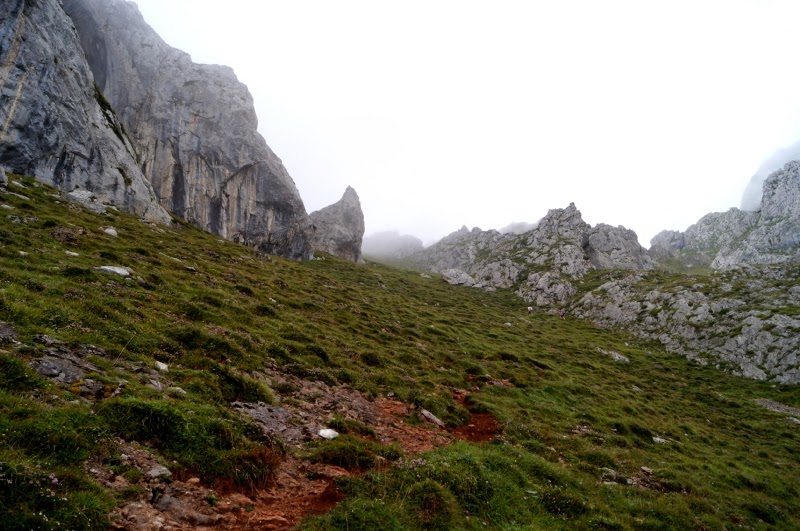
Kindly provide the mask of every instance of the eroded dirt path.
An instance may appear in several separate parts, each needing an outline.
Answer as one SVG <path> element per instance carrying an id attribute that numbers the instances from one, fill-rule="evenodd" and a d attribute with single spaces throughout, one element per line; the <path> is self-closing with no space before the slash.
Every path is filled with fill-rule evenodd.
<path id="1" fill-rule="evenodd" d="M 335 480 L 354 473 L 339 467 L 310 463 L 297 457 L 308 442 L 319 437 L 319 430 L 327 426 L 334 416 L 358 421 L 374 430 L 375 438 L 383 444 L 397 443 L 408 457 L 452 443 L 455 438 L 479 443 L 489 441 L 501 432 L 501 425 L 489 413 L 473 413 L 468 423 L 449 432 L 430 423 L 408 422 L 417 412 L 413 406 L 392 398 L 380 397 L 374 400 L 348 387 L 307 381 L 273 370 L 268 372 L 270 384 L 286 390 L 276 405 L 233 403 L 233 407 L 259 424 L 265 434 L 281 438 L 287 445 L 287 455 L 277 468 L 274 481 L 268 488 L 247 492 L 220 484 L 209 485 L 200 477 L 160 477 L 158 471 L 167 472 L 150 452 L 140 445 L 119 440 L 118 444 L 129 467 L 140 470 L 144 476 L 133 485 L 100 463 L 89 464 L 90 471 L 101 483 L 118 492 L 127 492 L 132 500 L 113 512 L 112 517 L 116 529 L 147 531 L 219 529 L 230 530 L 289 530 L 307 516 L 327 512 L 344 497 L 335 486 Z M 456 390 L 453 395 L 455 401 L 466 407 L 470 391 Z"/>

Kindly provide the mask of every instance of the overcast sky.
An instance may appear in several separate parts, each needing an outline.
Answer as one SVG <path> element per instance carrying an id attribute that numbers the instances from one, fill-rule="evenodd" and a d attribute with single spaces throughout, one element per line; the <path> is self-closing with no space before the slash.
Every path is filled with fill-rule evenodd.
<path id="1" fill-rule="evenodd" d="M 349 184 L 359 193 L 368 234 L 393 229 L 420 237 L 427 244 L 461 227 L 500 228 L 514 221 L 536 222 L 552 208 L 563 208 L 573 201 L 589 224 L 623 225 L 636 231 L 643 246 L 662 229 L 683 230 L 707 213 L 738 206 L 749 178 L 773 152 L 800 139 L 800 70 L 797 66 L 799 1 L 533 1 L 405 0 L 399 1 L 136 0 L 146 20 L 167 43 L 188 52 L 195 62 L 230 65 L 254 96 L 260 131 L 292 175 L 309 213 L 338 201 Z"/>

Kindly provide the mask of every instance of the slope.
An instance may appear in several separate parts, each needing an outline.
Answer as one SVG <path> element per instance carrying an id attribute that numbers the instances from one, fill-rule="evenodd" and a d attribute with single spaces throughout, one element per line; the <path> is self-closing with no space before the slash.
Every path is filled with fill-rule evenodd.
<path id="1" fill-rule="evenodd" d="M 185 528 L 246 528 L 257 515 L 260 528 L 287 528 L 314 511 L 332 510 L 299 523 L 304 528 L 631 529 L 798 528 L 798 484 L 799 388 L 736 378 L 662 351 L 659 345 L 544 312 L 528 314 L 513 293 L 459 288 L 417 273 L 371 263 L 358 265 L 334 258 L 295 262 L 258 253 L 180 223 L 162 228 L 112 210 L 101 216 L 65 202 L 59 193 L 30 179 L 11 174 L 9 188 L 0 197 L 0 365 L 0 528 L 76 529 L 139 528 L 159 522 Z M 487 442 L 453 441 L 471 427 L 475 432 L 487 418 L 497 420 Z M 303 481 L 316 482 L 314 504 L 295 490 Z M 330 441 L 317 436 L 320 426 L 344 433 Z M 424 409 L 443 421 L 445 429 L 424 422 Z M 286 417 L 276 430 L 264 419 L 267 414 Z M 277 513 L 281 500 L 299 509 Z"/>

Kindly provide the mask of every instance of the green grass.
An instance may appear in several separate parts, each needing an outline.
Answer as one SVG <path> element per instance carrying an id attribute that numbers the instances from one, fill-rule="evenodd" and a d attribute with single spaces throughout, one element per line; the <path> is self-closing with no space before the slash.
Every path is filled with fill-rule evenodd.
<path id="1" fill-rule="evenodd" d="M 389 395 L 427 409 L 453 427 L 467 421 L 470 412 L 452 401 L 452 389 L 474 389 L 468 409 L 493 413 L 505 427 L 499 442 L 479 445 L 461 442 L 418 456 L 400 457 L 398 450 L 372 441 L 370 427 L 335 417 L 331 426 L 351 434 L 309 446 L 299 457 L 372 471 L 339 483 L 347 498 L 331 512 L 305 521 L 307 529 L 756 529 L 800 527 L 798 428 L 783 415 L 763 409 L 752 400 L 765 397 L 800 408 L 800 389 L 741 379 L 663 352 L 659 346 L 577 320 L 526 311 L 526 304 L 509 292 L 458 288 L 412 271 L 374 263 L 357 265 L 331 257 L 307 262 L 287 261 L 230 243 L 182 224 L 157 228 L 122 213 L 94 214 L 50 196 L 52 190 L 13 175 L 29 188 L 14 190 L 30 199 L 4 195 L 0 201 L 15 208 L 0 216 L 0 320 L 15 326 L 21 345 L 0 344 L 0 529 L 41 528 L 108 529 L 107 513 L 119 502 L 82 471 L 87 459 L 115 461 L 114 436 L 137 441 L 184 471 L 253 488 L 267 483 L 281 456 L 280 442 L 265 440 L 256 427 L 230 410 L 232 400 L 278 402 L 289 387 L 268 388 L 263 370 L 268 365 L 305 379 L 347 384 L 371 396 Z M 104 352 L 89 358 L 100 371 L 91 378 L 109 385 L 125 382 L 120 396 L 89 403 L 32 373 L 26 362 L 45 353 L 35 337 L 44 333 L 73 347 L 94 344 Z M 187 394 L 166 394 L 150 387 L 144 374 L 157 360 L 169 364 L 169 378 Z M 679 275 L 654 271 L 645 282 L 668 289 L 687 280 Z M 611 271 L 588 274 L 585 285 L 596 287 L 625 273 Z M 129 279 L 96 270 L 104 264 L 131 268 Z M 631 363 L 618 363 L 596 349 L 622 353 Z M 509 380 L 515 387 L 490 386 L 491 379 Z M 51 474 L 61 480 L 55 490 L 46 484 Z M 109 225 L 118 230 L 116 239 L 102 232 Z M 696 282 L 711 286 L 701 274 Z"/>

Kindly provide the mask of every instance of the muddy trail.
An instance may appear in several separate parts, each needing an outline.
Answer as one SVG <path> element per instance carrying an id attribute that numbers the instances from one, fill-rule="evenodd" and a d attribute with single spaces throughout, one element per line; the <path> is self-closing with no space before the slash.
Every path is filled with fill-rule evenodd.
<path id="1" fill-rule="evenodd" d="M 124 461 L 132 467 L 142 471 L 144 477 L 133 485 L 100 463 L 87 463 L 88 470 L 99 482 L 120 493 L 139 493 L 133 499 L 111 513 L 114 529 L 145 531 L 214 529 L 233 530 L 275 530 L 290 529 L 309 515 L 325 513 L 344 498 L 335 485 L 335 479 L 358 473 L 337 466 L 309 462 L 300 458 L 309 441 L 320 438 L 319 432 L 336 416 L 360 422 L 374 430 L 370 438 L 385 444 L 395 443 L 401 447 L 405 458 L 452 443 L 456 439 L 477 442 L 491 441 L 501 432 L 502 426 L 489 413 L 472 413 L 467 424 L 448 431 L 434 422 L 421 422 L 411 419 L 424 418 L 415 407 L 400 401 L 383 397 L 372 400 L 364 394 L 344 386 L 330 386 L 321 382 L 310 382 L 271 370 L 269 374 L 270 382 L 289 390 L 276 405 L 234 403 L 233 407 L 254 420 L 267 435 L 280 437 L 286 443 L 287 451 L 277 468 L 274 480 L 268 488 L 246 491 L 222 484 L 206 484 L 202 478 L 174 475 L 141 445 L 118 440 Z M 457 390 L 452 394 L 455 401 L 469 409 L 469 391 Z"/>

